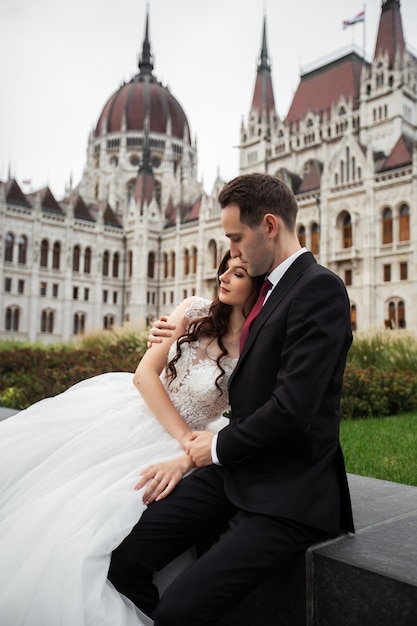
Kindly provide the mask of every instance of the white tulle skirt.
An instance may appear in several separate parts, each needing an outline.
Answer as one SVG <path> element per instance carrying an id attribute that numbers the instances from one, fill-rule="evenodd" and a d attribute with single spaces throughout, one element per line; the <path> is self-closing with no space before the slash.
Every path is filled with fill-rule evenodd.
<path id="1" fill-rule="evenodd" d="M 135 626 L 152 623 L 127 599 L 118 593 L 107 579 L 111 551 L 121 542 L 138 520 L 143 510 L 142 493 L 134 490 L 141 469 L 157 460 L 173 457 L 182 452 L 180 447 L 150 413 L 132 383 L 132 373 L 111 373 L 83 381 L 58 396 L 41 401 L 0 424 L 0 623 L 4 626 Z"/>

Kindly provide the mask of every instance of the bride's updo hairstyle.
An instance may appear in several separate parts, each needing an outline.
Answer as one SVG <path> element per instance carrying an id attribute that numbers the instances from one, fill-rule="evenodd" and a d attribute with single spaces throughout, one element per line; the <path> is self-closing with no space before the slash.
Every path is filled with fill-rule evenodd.
<path id="1" fill-rule="evenodd" d="M 218 294 L 214 299 L 210 307 L 208 315 L 194 320 L 190 325 L 186 333 L 178 338 L 176 355 L 166 364 L 166 369 L 171 381 L 175 379 L 177 375 L 175 365 L 181 356 L 181 345 L 184 343 L 197 341 L 202 337 L 216 339 L 220 348 L 221 352 L 216 360 L 220 373 L 215 382 L 217 388 L 221 391 L 218 381 L 224 374 L 224 370 L 221 364 L 221 359 L 229 354 L 223 342 L 224 335 L 227 335 L 229 328 L 229 321 L 232 308 L 231 306 L 220 301 Z M 243 306 L 242 311 L 245 318 L 247 317 L 258 296 L 262 284 L 264 280 L 263 276 L 251 277 L 252 285 L 252 291 Z M 230 251 L 227 251 L 220 263 L 217 272 L 217 281 L 220 286 L 220 277 L 228 268 L 228 262 L 231 257 Z"/>

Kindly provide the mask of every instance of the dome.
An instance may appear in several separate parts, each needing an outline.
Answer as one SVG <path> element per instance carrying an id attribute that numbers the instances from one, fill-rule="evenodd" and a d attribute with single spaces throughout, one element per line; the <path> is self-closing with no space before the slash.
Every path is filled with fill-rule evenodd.
<path id="1" fill-rule="evenodd" d="M 143 132 L 147 115 L 149 116 L 149 132 L 154 133 L 167 134 L 168 122 L 170 122 L 171 136 L 191 143 L 189 125 L 185 114 L 181 106 L 168 89 L 164 87 L 152 75 L 148 81 L 140 74 L 132 79 L 129 83 L 125 84 L 111 96 L 105 105 L 98 121 L 95 132 L 96 136 L 109 133 L 119 132 L 123 130 Z M 124 128 L 124 119 L 126 124 Z"/>
<path id="2" fill-rule="evenodd" d="M 110 96 L 99 117 L 95 132 L 96 137 L 110 133 L 117 133 L 123 131 L 144 132 L 146 120 L 149 120 L 148 132 L 166 135 L 170 132 L 172 137 L 191 144 L 190 130 L 187 118 L 182 107 L 170 91 L 157 80 L 153 73 L 153 66 L 148 35 L 148 19 L 147 17 L 144 43 L 139 63 L 139 73 L 133 77 L 131 81 L 122 85 L 117 91 Z"/>

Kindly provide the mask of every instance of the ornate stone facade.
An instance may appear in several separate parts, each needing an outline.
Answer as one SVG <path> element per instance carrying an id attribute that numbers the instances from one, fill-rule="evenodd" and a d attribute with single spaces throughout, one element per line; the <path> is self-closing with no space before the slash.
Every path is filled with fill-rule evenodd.
<path id="1" fill-rule="evenodd" d="M 281 177 L 293 187 L 299 203 L 298 232 L 300 240 L 314 253 L 319 261 L 342 277 L 347 287 L 351 303 L 353 328 L 360 330 L 385 327 L 417 330 L 417 248 L 417 150 L 417 58 L 406 49 L 398 0 L 383 0 L 373 60 L 367 63 L 359 51 L 353 50 L 340 55 L 319 66 L 303 72 L 287 116 L 282 120 L 276 114 L 264 31 L 262 50 L 251 110 L 246 124 L 241 127 L 240 168 L 241 173 L 262 170 Z"/>
<path id="2" fill-rule="evenodd" d="M 15 180 L 0 183 L 0 337 L 45 342 L 71 339 L 83 333 L 129 322 L 144 328 L 151 318 L 170 311 L 184 297 L 197 293 L 210 298 L 216 291 L 216 266 L 228 245 L 221 227 L 217 195 L 224 182 L 218 179 L 208 194 L 197 179 L 197 149 L 190 136 L 187 118 L 180 104 L 154 75 L 147 20 L 138 74 L 110 96 L 89 139 L 85 169 L 79 186 L 68 189 L 64 199 L 58 202 L 47 188 L 25 195 Z M 264 22 L 261 51 L 250 114 L 241 129 L 240 172 L 264 171 L 281 177 L 292 186 L 299 202 L 298 233 L 301 242 L 345 281 L 351 302 L 353 327 L 359 331 L 384 327 L 417 330 L 417 310 L 414 304 L 417 294 L 417 155 L 417 59 L 406 49 L 398 0 L 383 0 L 374 56 L 370 63 L 353 49 L 303 73 L 287 115 L 282 119 L 276 113 Z"/>

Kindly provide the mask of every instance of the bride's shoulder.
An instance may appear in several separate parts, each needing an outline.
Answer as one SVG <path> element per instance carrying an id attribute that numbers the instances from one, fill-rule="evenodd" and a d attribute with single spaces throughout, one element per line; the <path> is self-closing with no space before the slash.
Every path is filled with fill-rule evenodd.
<path id="1" fill-rule="evenodd" d="M 184 312 L 184 316 L 189 324 L 191 322 L 196 318 L 208 315 L 209 311 L 212 301 L 202 297 L 198 296 L 192 296 L 184 301 L 185 308 Z"/>

